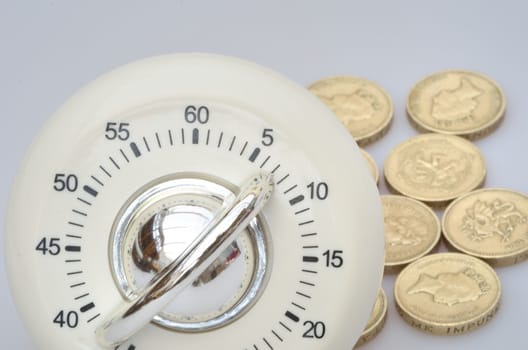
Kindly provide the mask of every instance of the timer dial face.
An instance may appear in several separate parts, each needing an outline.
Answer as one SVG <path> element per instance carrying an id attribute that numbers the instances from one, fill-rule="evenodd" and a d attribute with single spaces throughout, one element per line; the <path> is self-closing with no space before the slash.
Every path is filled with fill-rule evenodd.
<path id="1" fill-rule="evenodd" d="M 230 245 L 218 253 L 215 261 L 152 320 L 117 348 L 130 350 L 165 349 L 317 349 L 351 350 L 368 319 L 383 272 L 383 234 L 381 208 L 377 189 L 356 145 L 331 112 L 304 89 L 267 69 L 236 59 L 197 53 L 157 57 L 124 66 L 92 82 L 67 101 L 43 128 L 30 149 L 15 182 L 8 207 L 6 233 L 6 258 L 11 286 L 19 310 L 39 349 L 104 349 L 95 334 L 114 309 L 149 284 L 159 271 L 180 255 L 221 210 L 224 200 L 238 194 L 245 179 L 261 171 L 273 176 L 274 189 L 266 205 Z"/>

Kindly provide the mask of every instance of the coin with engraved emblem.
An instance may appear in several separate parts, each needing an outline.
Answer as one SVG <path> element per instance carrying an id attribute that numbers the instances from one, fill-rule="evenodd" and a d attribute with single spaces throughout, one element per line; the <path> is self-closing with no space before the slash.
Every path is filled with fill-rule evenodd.
<path id="1" fill-rule="evenodd" d="M 442 222 L 444 236 L 452 247 L 464 253 L 484 259 L 492 265 L 497 266 L 511 265 L 528 259 L 528 196 L 506 189 L 497 189 L 487 188 L 469 193 L 457 199 L 446 209 Z"/>
<path id="2" fill-rule="evenodd" d="M 379 173 L 377 165 L 375 161 L 371 155 L 369 153 L 362 149 L 360 149 L 361 152 L 363 156 L 367 161 L 368 167 L 374 179 L 376 184 L 379 184 Z"/>
<path id="3" fill-rule="evenodd" d="M 506 102 L 503 92 L 497 83 L 483 74 L 469 71 L 453 70 L 433 74 L 418 82 L 412 89 L 407 100 L 407 110 L 410 121 L 417 129 L 433 132 L 457 135 L 469 138 L 475 138 L 483 136 L 490 132 L 497 126 L 504 116 Z"/>
<path id="4" fill-rule="evenodd" d="M 478 148 L 466 139 L 456 136 L 430 133 L 416 136 L 405 141 L 394 148 L 385 161 L 384 172 L 385 178 L 390 189 L 394 192 L 408 196 L 436 206 L 444 205 L 461 195 L 477 188 L 483 184 L 486 174 L 486 164 L 484 158 Z"/>
<path id="5" fill-rule="evenodd" d="M 416 200 L 407 197 L 394 195 L 382 195 L 381 198 L 384 216 L 385 248 L 385 273 L 397 273 L 401 268 L 427 254 L 437 246 L 441 235 L 441 228 L 439 220 L 436 214 L 426 205 Z"/>
<path id="6" fill-rule="evenodd" d="M 309 90 L 323 101 L 337 116 L 346 127 L 359 145 L 362 146 L 375 141 L 384 135 L 388 129 L 391 123 L 393 115 L 393 107 L 391 98 L 381 87 L 374 83 L 365 79 L 348 76 L 339 76 L 319 80 L 310 86 Z"/>
<path id="7" fill-rule="evenodd" d="M 407 266 L 399 275 L 395 283 L 394 295 L 397 309 L 402 318 L 413 327 L 422 331 L 438 335 L 453 335 L 462 334 L 476 329 L 490 321 L 497 312 L 501 295 L 500 281 L 494 270 L 487 264 L 481 260 L 467 255 L 456 253 L 440 253 L 426 256 Z"/>
<path id="8" fill-rule="evenodd" d="M 370 317 L 364 330 L 362 334 L 356 343 L 354 349 L 362 345 L 376 337 L 383 328 L 386 320 L 388 306 L 387 305 L 387 298 L 384 290 L 380 288 Z"/>

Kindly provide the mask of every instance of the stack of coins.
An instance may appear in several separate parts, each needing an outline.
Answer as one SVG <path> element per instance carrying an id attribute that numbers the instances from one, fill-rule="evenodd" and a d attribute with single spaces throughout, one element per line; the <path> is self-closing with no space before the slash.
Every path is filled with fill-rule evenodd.
<path id="1" fill-rule="evenodd" d="M 457 335 L 476 329 L 490 321 L 497 311 L 501 294 L 500 280 L 491 266 L 511 265 L 528 259 L 528 196 L 508 189 L 478 189 L 484 185 L 487 165 L 481 152 L 471 141 L 490 134 L 502 121 L 505 109 L 505 98 L 498 84 L 482 74 L 468 71 L 453 70 L 433 74 L 418 82 L 408 95 L 407 110 L 409 122 L 421 133 L 399 144 L 387 155 L 383 172 L 387 186 L 393 194 L 380 196 L 384 212 L 385 242 L 385 274 L 398 274 L 393 293 L 397 310 L 404 320 L 414 328 L 436 335 Z M 361 78 L 342 76 L 323 79 L 310 86 L 309 90 L 321 99 L 340 119 L 360 146 L 365 146 L 381 138 L 389 129 L 394 114 L 390 96 L 377 84 Z M 375 337 L 384 325 L 387 309 L 385 294 L 381 288 L 371 317 L 356 347 Z M 362 149 L 375 181 L 379 182 L 379 174 L 375 161 Z M 442 235 L 449 249 L 456 252 L 430 254 L 437 249 Z M 431 207 L 440 213 L 447 205 L 441 221 Z"/>

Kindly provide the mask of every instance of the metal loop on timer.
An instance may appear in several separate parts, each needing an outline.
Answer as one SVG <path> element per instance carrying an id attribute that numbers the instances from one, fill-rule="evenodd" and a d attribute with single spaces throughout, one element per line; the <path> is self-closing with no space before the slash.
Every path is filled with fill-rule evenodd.
<path id="1" fill-rule="evenodd" d="M 158 273 L 145 288 L 138 293 L 136 298 L 132 300 L 126 300 L 112 313 L 107 317 L 105 322 L 97 329 L 97 339 L 103 346 L 117 346 L 128 339 L 140 330 L 147 324 L 160 312 L 184 289 L 196 280 L 221 254 L 228 247 L 259 213 L 270 198 L 274 186 L 271 174 L 258 174 L 241 186 L 240 194 L 234 198 L 228 198 L 223 204 L 219 214 L 202 230 L 183 252 L 183 253 Z"/>

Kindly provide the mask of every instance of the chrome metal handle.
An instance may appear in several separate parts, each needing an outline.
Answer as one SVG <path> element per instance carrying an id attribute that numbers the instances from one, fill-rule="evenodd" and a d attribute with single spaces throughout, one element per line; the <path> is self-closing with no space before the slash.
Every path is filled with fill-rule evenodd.
<path id="1" fill-rule="evenodd" d="M 261 211 L 271 196 L 274 187 L 272 175 L 263 173 L 254 176 L 241 187 L 240 194 L 224 204 L 220 212 L 202 231 L 183 252 L 180 256 L 169 264 L 152 279 L 148 286 L 138 293 L 138 297 L 131 301 L 126 300 L 106 318 L 102 325 L 95 331 L 100 344 L 106 347 L 114 347 L 124 342 L 138 332 L 146 325 L 176 297 L 180 292 L 191 284 L 204 272 L 237 237 L 247 226 L 252 219 Z"/>

